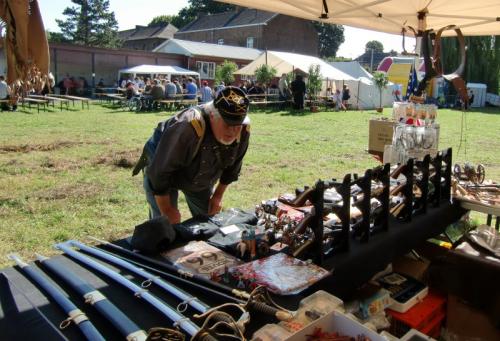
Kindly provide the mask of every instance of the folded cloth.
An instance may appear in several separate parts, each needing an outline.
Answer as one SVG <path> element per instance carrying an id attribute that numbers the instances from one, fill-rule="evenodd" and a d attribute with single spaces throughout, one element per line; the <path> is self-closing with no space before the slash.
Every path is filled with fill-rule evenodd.
<path id="1" fill-rule="evenodd" d="M 257 225 L 257 216 L 252 212 L 243 210 L 236 208 L 230 208 L 211 217 L 195 217 L 187 220 L 179 224 L 174 225 L 175 230 L 177 231 L 182 239 L 186 241 L 197 240 L 205 240 L 211 237 L 222 227 L 234 224 L 242 224 Z"/>
<path id="2" fill-rule="evenodd" d="M 133 248 L 143 253 L 150 254 L 154 254 L 159 253 L 168 248 L 171 243 L 176 239 L 176 232 L 165 216 L 159 216 L 136 226 L 131 240 L 131 244 Z"/>

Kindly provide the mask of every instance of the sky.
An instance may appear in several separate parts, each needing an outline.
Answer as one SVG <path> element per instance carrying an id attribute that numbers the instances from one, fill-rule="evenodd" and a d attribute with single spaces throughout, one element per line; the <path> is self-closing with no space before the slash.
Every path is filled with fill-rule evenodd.
<path id="1" fill-rule="evenodd" d="M 177 14 L 179 10 L 188 5 L 188 0 L 110 0 L 110 10 L 114 11 L 120 30 L 132 28 L 136 25 L 147 25 L 153 17 L 160 15 L 168 15 Z M 364 52 L 366 42 L 373 40 L 377 40 L 382 43 L 386 52 L 392 50 L 400 52 L 402 49 L 402 37 L 397 35 L 387 34 L 345 26 L 344 27 L 345 42 L 340 46 L 337 56 L 355 58 Z M 62 13 L 65 8 L 75 5 L 69 0 L 39 0 L 42 15 L 46 29 L 57 32 L 59 29 L 55 20 L 56 18 L 63 19 Z M 407 50 L 411 50 L 414 43 L 414 39 L 407 39 Z"/>

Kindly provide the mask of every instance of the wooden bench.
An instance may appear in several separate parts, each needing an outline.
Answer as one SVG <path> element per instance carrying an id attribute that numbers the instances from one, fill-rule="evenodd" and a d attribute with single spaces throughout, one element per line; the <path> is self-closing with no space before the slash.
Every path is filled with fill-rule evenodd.
<path id="1" fill-rule="evenodd" d="M 41 105 L 42 105 L 45 112 L 46 110 L 46 106 L 48 105 L 49 101 L 44 99 L 38 99 L 25 97 L 25 98 L 20 99 L 19 101 L 22 105 L 24 108 L 25 103 L 28 103 L 28 106 L 31 110 L 31 103 L 36 104 L 37 106 L 37 111 L 39 114 L 40 106 Z"/>
<path id="2" fill-rule="evenodd" d="M 115 101 L 118 101 L 120 103 L 127 99 L 126 98 L 126 97 L 120 94 L 106 94 L 106 99 L 107 97 L 110 101 L 111 99 L 112 104 L 115 104 Z"/>
<path id="3" fill-rule="evenodd" d="M 55 97 L 38 95 L 31 95 L 27 97 L 30 98 L 42 100 L 48 100 L 50 104 L 51 102 L 54 109 L 55 107 L 55 102 L 59 102 L 60 104 L 60 109 L 62 112 L 64 103 L 66 105 L 66 109 L 69 109 L 69 100 L 67 99 Z"/>
<path id="4" fill-rule="evenodd" d="M 196 99 L 185 99 L 179 96 L 177 96 L 178 98 L 171 99 L 157 100 L 153 101 L 161 105 L 162 106 L 170 106 L 168 105 L 175 106 L 191 106 L 198 105 L 198 100 Z"/>
<path id="5" fill-rule="evenodd" d="M 63 95 L 51 94 L 50 97 L 54 97 L 66 99 L 70 101 L 72 101 L 73 107 L 75 106 L 75 101 L 81 101 L 82 105 L 82 109 L 86 108 L 85 107 L 85 104 L 87 104 L 87 109 L 89 109 L 89 99 L 84 97 L 75 96 L 67 95 Z"/>
<path id="6" fill-rule="evenodd" d="M 6 103 L 6 104 L 10 104 L 11 100 L 9 99 L 1 99 L 0 102 L 0 106 L 2 111 L 4 111 L 4 107 L 3 104 Z"/>

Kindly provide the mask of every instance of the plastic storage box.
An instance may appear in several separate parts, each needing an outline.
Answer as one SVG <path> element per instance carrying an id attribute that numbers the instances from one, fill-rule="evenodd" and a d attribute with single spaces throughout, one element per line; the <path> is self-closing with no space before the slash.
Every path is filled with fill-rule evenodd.
<path id="1" fill-rule="evenodd" d="M 413 328 L 425 334 L 434 338 L 439 338 L 441 328 L 446 316 L 446 298 L 443 296 L 431 290 L 427 296 L 419 303 L 405 313 L 400 313 L 387 308 L 387 312 L 392 318 L 391 326 L 389 332 L 397 337 L 401 337 Z"/>

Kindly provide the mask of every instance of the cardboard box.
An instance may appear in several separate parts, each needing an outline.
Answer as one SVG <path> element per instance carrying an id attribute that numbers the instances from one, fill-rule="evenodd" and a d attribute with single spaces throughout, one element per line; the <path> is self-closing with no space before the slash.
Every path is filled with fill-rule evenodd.
<path id="1" fill-rule="evenodd" d="M 369 122 L 369 133 L 368 152 L 371 154 L 383 155 L 385 145 L 391 145 L 393 136 L 394 127 L 396 123 L 394 121 L 385 119 L 371 119 Z"/>
<path id="2" fill-rule="evenodd" d="M 426 281 L 426 274 L 428 269 L 430 265 L 430 261 L 425 259 L 417 260 L 406 255 L 394 259 L 392 263 L 394 272 L 398 272 L 412 277 L 422 282 L 427 284 Z"/>
<path id="3" fill-rule="evenodd" d="M 491 341 L 496 341 L 500 340 L 500 329 L 496 328 L 487 314 L 469 305 L 456 296 L 449 294 L 448 297 L 447 322 L 447 335 L 449 340 L 458 341 L 468 341 L 472 340 Z"/>

